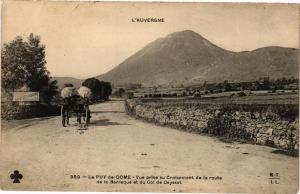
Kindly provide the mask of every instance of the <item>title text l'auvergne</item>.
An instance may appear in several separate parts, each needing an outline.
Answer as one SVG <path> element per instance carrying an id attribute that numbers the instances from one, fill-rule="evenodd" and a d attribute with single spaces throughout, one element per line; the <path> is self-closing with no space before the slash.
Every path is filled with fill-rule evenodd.
<path id="1" fill-rule="evenodd" d="M 161 23 L 165 22 L 165 19 L 163 18 L 158 18 L 154 17 L 156 18 L 131 18 L 132 23 L 133 22 L 142 23 Z"/>

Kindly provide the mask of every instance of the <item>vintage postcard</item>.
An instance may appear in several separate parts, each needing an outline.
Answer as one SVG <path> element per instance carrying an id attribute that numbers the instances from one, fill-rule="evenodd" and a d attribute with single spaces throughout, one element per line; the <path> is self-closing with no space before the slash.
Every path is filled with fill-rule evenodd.
<path id="1" fill-rule="evenodd" d="M 299 186 L 299 12 L 299 4 L 207 3 L 166 3 L 50 1 L 32 1 L 4 0 L 2 5 L 1 54 L 1 130 L 0 185 L 2 190 L 33 191 L 68 191 L 200 193 L 297 193 Z"/>

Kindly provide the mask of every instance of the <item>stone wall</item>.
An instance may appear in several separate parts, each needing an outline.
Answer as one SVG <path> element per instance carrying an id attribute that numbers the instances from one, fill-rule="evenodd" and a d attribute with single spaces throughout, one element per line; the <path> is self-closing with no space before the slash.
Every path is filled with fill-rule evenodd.
<path id="1" fill-rule="evenodd" d="M 8 120 L 17 119 L 21 119 L 39 117 L 50 116 L 59 115 L 60 113 L 60 107 L 51 106 L 49 105 L 39 104 L 23 105 L 19 105 L 18 102 L 2 102 L 1 105 L 1 119 Z"/>
<path id="2" fill-rule="evenodd" d="M 165 103 L 146 101 L 135 99 L 125 100 L 125 107 L 128 114 L 147 121 L 162 125 L 183 129 L 187 131 L 199 133 L 206 133 L 218 136 L 226 137 L 232 139 L 238 139 L 259 144 L 280 148 L 286 150 L 299 150 L 298 105 L 290 104 L 285 104 L 281 105 L 277 104 L 263 104 L 259 105 L 247 104 L 210 104 L 188 103 Z"/>

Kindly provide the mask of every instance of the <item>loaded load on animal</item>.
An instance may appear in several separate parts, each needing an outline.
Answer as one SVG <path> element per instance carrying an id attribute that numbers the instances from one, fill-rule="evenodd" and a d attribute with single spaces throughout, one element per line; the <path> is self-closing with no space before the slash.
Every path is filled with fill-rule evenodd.
<path id="1" fill-rule="evenodd" d="M 66 87 L 62 89 L 61 94 L 62 99 L 63 97 L 63 102 L 61 107 L 62 125 L 65 126 L 69 124 L 69 118 L 73 115 L 77 116 L 77 121 L 80 125 L 82 116 L 85 123 L 87 125 L 90 121 L 91 115 L 90 117 L 90 112 L 89 108 L 90 100 L 93 97 L 92 92 L 88 87 L 82 86 L 77 90 L 76 91 L 74 87 Z"/>
<path id="2" fill-rule="evenodd" d="M 78 89 L 78 92 L 79 96 L 83 98 L 87 98 L 91 99 L 92 97 L 92 92 L 91 91 L 88 87 L 82 86 Z"/>
<path id="3" fill-rule="evenodd" d="M 61 96 L 63 99 L 70 98 L 70 97 L 74 96 L 75 92 L 74 94 L 74 87 L 66 87 L 64 88 L 63 88 L 61 92 Z"/>

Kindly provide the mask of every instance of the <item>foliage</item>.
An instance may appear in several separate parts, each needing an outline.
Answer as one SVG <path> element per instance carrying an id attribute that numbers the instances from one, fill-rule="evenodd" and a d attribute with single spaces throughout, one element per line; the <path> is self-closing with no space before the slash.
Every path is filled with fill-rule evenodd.
<path id="1" fill-rule="evenodd" d="M 231 91 L 231 86 L 228 82 L 228 80 L 225 80 L 224 83 L 224 87 L 225 91 Z"/>
<path id="2" fill-rule="evenodd" d="M 246 96 L 246 93 L 242 91 L 236 94 L 241 97 L 243 96 Z"/>
<path id="3" fill-rule="evenodd" d="M 1 74 L 2 88 L 7 91 L 13 91 L 22 87 L 25 86 L 29 87 L 31 91 L 36 91 L 40 92 L 41 101 L 42 100 L 46 103 L 50 103 L 51 99 L 57 94 L 57 80 L 51 80 L 50 75 L 46 68 L 45 51 L 45 46 L 40 43 L 40 37 L 30 34 L 27 40 L 25 41 L 19 36 L 9 43 L 4 45 L 2 49 L 1 58 L 2 62 L 1 67 Z"/>
<path id="4" fill-rule="evenodd" d="M 222 83 L 208 83 L 205 81 L 202 85 L 192 86 L 186 88 L 187 91 L 192 91 L 199 90 L 210 91 L 210 93 L 215 93 L 213 92 L 222 90 L 227 91 L 232 91 L 253 90 L 270 90 L 272 89 L 273 91 L 287 89 L 291 88 L 294 89 L 298 88 L 299 79 L 292 76 L 292 77 L 288 78 L 284 77 L 275 79 L 271 79 L 268 77 L 261 77 L 256 80 L 247 82 L 234 82 L 230 83 L 227 79 Z"/>
<path id="5" fill-rule="evenodd" d="M 110 82 L 99 81 L 98 79 L 94 78 L 89 78 L 83 81 L 82 86 L 86 86 L 86 87 L 90 88 L 93 94 L 94 98 L 95 101 L 100 100 L 108 100 L 110 95 L 112 94 L 112 88 Z"/>
<path id="6" fill-rule="evenodd" d="M 8 90 L 13 90 L 22 87 L 26 81 L 26 76 L 27 72 L 26 70 L 28 65 L 24 59 L 26 58 L 26 54 L 27 50 L 24 42 L 22 38 L 22 37 L 17 36 L 15 40 L 14 40 L 8 44 L 4 44 L 3 49 L 2 47 L 1 60 L 2 61 L 1 68 L 1 85 L 3 89 Z"/>
<path id="7" fill-rule="evenodd" d="M 64 87 L 73 87 L 75 86 L 71 83 L 66 83 L 65 82 Z"/>
<path id="8" fill-rule="evenodd" d="M 101 84 L 103 89 L 102 90 L 102 96 L 104 100 L 109 100 L 109 97 L 112 93 L 112 87 L 110 82 L 106 82 L 102 81 L 100 82 Z"/>
<path id="9" fill-rule="evenodd" d="M 101 95 L 101 84 L 99 80 L 95 78 L 89 78 L 85 80 L 84 80 L 82 84 L 82 86 L 84 86 L 90 88 L 94 96 L 98 96 Z"/>
<path id="10" fill-rule="evenodd" d="M 142 87 L 142 84 L 138 83 L 130 83 L 125 85 L 126 90 L 133 90 L 138 89 Z"/>
<path id="11" fill-rule="evenodd" d="M 123 96 L 126 92 L 124 88 L 118 88 L 114 93 L 113 95 L 117 97 L 123 97 Z"/>
<path id="12" fill-rule="evenodd" d="M 35 118 L 38 117 L 55 116 L 60 115 L 60 106 L 51 104 L 33 104 L 25 106 L 20 106 L 16 103 L 11 101 L 12 102 L 1 103 L 1 119 L 8 120 Z"/>

